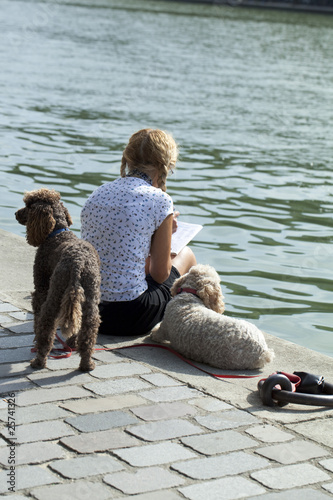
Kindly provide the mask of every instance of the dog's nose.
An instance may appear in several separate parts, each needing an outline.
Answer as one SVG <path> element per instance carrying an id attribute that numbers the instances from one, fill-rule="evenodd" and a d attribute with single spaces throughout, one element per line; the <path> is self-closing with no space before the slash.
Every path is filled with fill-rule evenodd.
<path id="1" fill-rule="evenodd" d="M 26 225 L 27 221 L 27 216 L 25 208 L 24 208 L 15 212 L 15 215 L 16 219 L 20 224 L 25 225 Z"/>

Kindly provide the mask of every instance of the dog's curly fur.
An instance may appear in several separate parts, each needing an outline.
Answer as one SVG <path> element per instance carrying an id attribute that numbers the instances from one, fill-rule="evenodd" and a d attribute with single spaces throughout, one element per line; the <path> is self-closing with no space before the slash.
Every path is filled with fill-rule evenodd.
<path id="1" fill-rule="evenodd" d="M 44 188 L 26 193 L 24 197 L 25 207 L 16 212 L 16 218 L 19 223 L 26 226 L 26 239 L 29 244 L 38 248 L 36 254 L 34 265 L 34 285 L 35 289 L 32 295 L 32 304 L 34 315 L 34 326 L 37 355 L 31 362 L 31 366 L 35 368 L 45 368 L 48 354 L 52 348 L 57 326 L 60 326 L 63 335 L 72 347 L 76 346 L 81 358 L 79 370 L 86 371 L 94 370 L 95 364 L 92 359 L 92 355 L 97 337 L 100 320 L 98 305 L 100 297 L 100 262 L 97 252 L 91 244 L 78 238 L 72 231 L 67 230 L 72 223 L 71 217 L 67 209 L 60 200 L 60 195 L 57 191 Z M 48 235 L 59 229 L 66 229 L 52 237 Z"/>
<path id="2" fill-rule="evenodd" d="M 172 300 L 168 303 L 162 322 L 154 328 L 151 335 L 153 340 L 160 342 L 169 341 L 174 349 L 189 359 L 223 369 L 255 369 L 260 368 L 273 359 L 274 353 L 267 345 L 263 333 L 253 324 L 246 321 L 229 317 L 224 315 L 224 305 L 219 276 L 213 267 L 199 264 L 191 268 L 188 273 L 176 280 L 171 288 Z M 184 287 L 196 290 L 196 294 L 184 291 Z"/>

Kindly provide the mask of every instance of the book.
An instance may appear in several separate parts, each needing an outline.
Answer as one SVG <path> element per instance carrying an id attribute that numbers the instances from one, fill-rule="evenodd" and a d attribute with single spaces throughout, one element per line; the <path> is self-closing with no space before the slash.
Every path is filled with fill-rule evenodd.
<path id="1" fill-rule="evenodd" d="M 178 221 L 178 226 L 176 232 L 172 234 L 171 247 L 171 253 L 176 255 L 202 230 L 203 226 L 199 224 L 195 224 Z"/>

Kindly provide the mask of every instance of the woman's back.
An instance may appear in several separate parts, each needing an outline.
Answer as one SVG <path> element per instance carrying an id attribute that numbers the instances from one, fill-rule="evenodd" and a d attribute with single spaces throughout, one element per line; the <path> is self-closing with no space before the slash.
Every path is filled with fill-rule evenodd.
<path id="1" fill-rule="evenodd" d="M 173 212 L 173 206 L 172 199 L 160 189 L 153 187 L 143 179 L 135 177 L 123 177 L 112 182 L 104 184 L 94 191 L 85 204 L 81 212 L 82 237 L 93 244 L 99 253 L 101 261 L 102 289 L 102 300 L 111 301 L 133 300 L 147 289 L 145 263 L 149 253 L 152 236 L 167 216 Z"/>

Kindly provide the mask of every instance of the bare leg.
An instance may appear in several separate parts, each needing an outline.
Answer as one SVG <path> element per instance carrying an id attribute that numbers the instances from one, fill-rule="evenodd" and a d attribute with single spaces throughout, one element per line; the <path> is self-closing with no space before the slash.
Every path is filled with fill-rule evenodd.
<path id="1" fill-rule="evenodd" d="M 196 258 L 193 252 L 190 248 L 186 246 L 176 255 L 172 254 L 171 259 L 172 265 L 179 271 L 180 275 L 187 273 L 191 267 L 197 264 Z M 150 255 L 146 260 L 145 270 L 147 275 L 149 274 L 150 260 Z"/>
<path id="2" fill-rule="evenodd" d="M 158 323 L 153 329 L 151 333 L 151 336 L 152 340 L 157 342 L 162 343 L 168 340 L 168 336 L 167 331 L 165 326 L 162 320 L 162 322 Z"/>
<path id="3" fill-rule="evenodd" d="M 172 261 L 172 265 L 179 271 L 180 275 L 182 275 L 188 272 L 191 267 L 197 264 L 196 258 L 194 254 L 190 248 L 186 246 L 181 251 L 181 252 L 176 255 L 171 257 Z"/>

